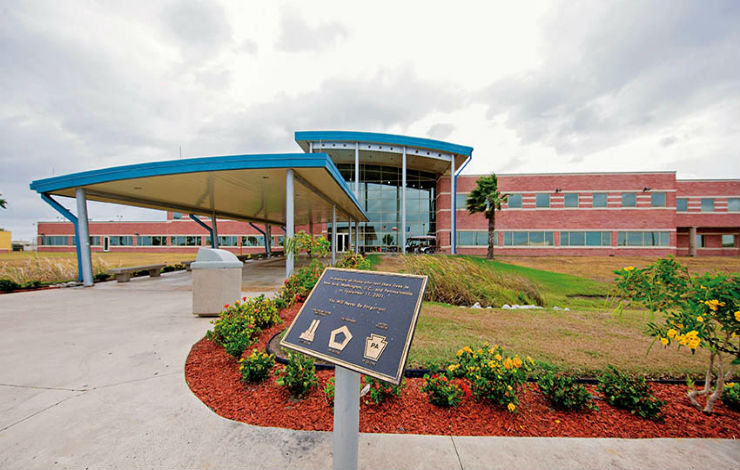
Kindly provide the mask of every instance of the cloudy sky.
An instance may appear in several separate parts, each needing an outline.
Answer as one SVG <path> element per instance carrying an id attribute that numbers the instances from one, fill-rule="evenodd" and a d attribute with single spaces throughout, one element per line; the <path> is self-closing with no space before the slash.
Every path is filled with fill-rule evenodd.
<path id="1" fill-rule="evenodd" d="M 27 188 L 33 179 L 114 165 L 178 158 L 181 147 L 183 157 L 300 150 L 293 140 L 294 130 L 363 130 L 435 138 L 475 147 L 473 160 L 464 173 L 674 170 L 683 178 L 740 178 L 740 3 L 736 1 L 567 1 L 405 2 L 243 2 L 190 1 L 176 2 L 2 2 L 0 9 L 0 192 L 9 206 L 0 212 L 0 227 L 13 231 L 13 239 L 30 239 L 37 220 L 55 220 L 58 215 Z M 90 215 L 97 220 L 161 218 L 161 213 L 108 205 L 91 204 Z"/>

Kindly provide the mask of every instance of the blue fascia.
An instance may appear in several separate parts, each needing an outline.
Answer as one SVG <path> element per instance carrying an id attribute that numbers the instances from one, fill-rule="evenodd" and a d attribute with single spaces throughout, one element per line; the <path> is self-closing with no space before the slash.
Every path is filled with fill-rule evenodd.
<path id="1" fill-rule="evenodd" d="M 128 165 L 76 173 L 32 181 L 29 188 L 42 194 L 61 190 L 114 181 L 147 177 L 214 171 L 261 169 L 320 168 L 325 168 L 336 182 L 366 218 L 366 214 L 359 202 L 344 180 L 327 153 L 289 153 L 285 154 L 261 154 L 207 157 L 203 157 Z"/>
<path id="2" fill-rule="evenodd" d="M 392 144 L 396 145 L 417 147 L 451 153 L 470 157 L 473 151 L 472 147 L 431 139 L 413 137 L 390 134 L 352 131 L 297 131 L 295 134 L 295 140 L 297 143 L 313 141 L 332 141 L 365 142 L 381 144 Z"/>

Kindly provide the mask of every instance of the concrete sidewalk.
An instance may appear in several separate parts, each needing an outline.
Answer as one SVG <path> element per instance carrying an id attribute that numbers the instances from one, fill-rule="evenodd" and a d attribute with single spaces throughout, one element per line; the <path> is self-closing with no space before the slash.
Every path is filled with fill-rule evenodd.
<path id="1" fill-rule="evenodd" d="M 188 273 L 169 273 L 160 278 L 140 278 L 127 284 L 105 283 L 92 288 L 70 288 L 0 296 L 0 468 L 331 468 L 331 434 L 256 427 L 219 418 L 191 394 L 184 380 L 184 362 L 192 344 L 202 337 L 210 320 L 192 317 Z M 553 468 L 740 469 L 740 441 L 705 439 L 657 439 L 653 440 L 460 437 L 363 434 L 360 440 L 360 468 Z"/>

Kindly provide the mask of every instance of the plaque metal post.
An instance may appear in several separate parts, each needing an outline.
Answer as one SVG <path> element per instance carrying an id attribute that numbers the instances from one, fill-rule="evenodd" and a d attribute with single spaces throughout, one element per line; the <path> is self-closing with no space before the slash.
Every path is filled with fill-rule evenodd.
<path id="1" fill-rule="evenodd" d="M 358 466 L 359 414 L 360 404 L 360 374 L 339 366 L 335 366 L 335 388 L 333 434 L 333 470 L 356 470 Z"/>

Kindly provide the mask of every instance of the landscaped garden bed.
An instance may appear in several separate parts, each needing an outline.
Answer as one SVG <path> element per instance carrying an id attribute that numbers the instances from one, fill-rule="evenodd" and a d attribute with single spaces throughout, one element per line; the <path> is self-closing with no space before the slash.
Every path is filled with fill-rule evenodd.
<path id="1" fill-rule="evenodd" d="M 612 407 L 601 400 L 593 385 L 585 386 L 597 399 L 598 411 L 562 411 L 554 409 L 540 392 L 536 383 L 528 383 L 519 395 L 519 404 L 515 413 L 469 397 L 463 398 L 458 407 L 443 408 L 430 404 L 427 395 L 419 391 L 425 379 L 406 379 L 401 396 L 391 398 L 378 405 L 365 403 L 367 396 L 361 401 L 360 432 L 461 435 L 590 437 L 646 438 L 651 437 L 694 437 L 739 438 L 740 414 L 718 403 L 712 415 L 701 414 L 686 398 L 687 387 L 683 385 L 651 384 L 656 398 L 666 401 L 664 423 L 639 418 L 627 411 Z M 276 385 L 274 376 L 256 384 L 244 384 L 240 381 L 239 362 L 214 342 L 204 339 L 194 345 L 186 363 L 186 380 L 194 394 L 217 414 L 226 418 L 251 424 L 301 430 L 331 431 L 333 410 L 324 390 L 334 371 L 317 371 L 318 384 L 301 399 L 294 399 L 284 387 Z M 295 304 L 279 313 L 284 322 L 264 330 L 255 344 L 246 350 L 245 357 L 254 349 L 264 351 L 267 341 L 291 322 L 301 305 Z"/>

